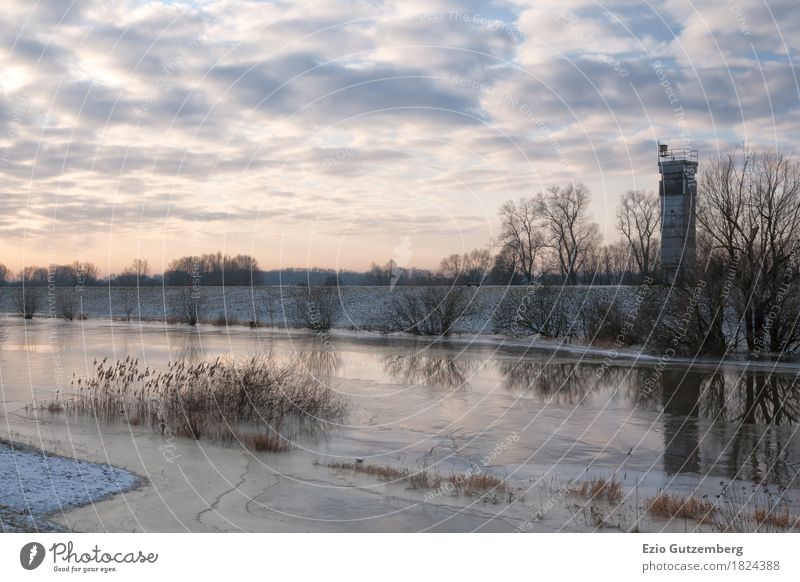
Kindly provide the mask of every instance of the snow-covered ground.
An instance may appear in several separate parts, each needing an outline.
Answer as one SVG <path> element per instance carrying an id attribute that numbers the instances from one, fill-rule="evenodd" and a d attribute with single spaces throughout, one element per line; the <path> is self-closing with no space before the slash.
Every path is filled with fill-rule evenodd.
<path id="1" fill-rule="evenodd" d="M 210 321 L 227 318 L 227 322 L 246 324 L 257 321 L 259 325 L 296 327 L 298 323 L 295 317 L 295 306 L 306 301 L 308 290 L 302 287 L 291 286 L 275 287 L 201 287 L 203 319 Z M 156 286 L 136 288 L 122 287 L 86 287 L 79 294 L 74 288 L 55 288 L 55 297 L 63 296 L 73 299 L 77 311 L 81 311 L 89 318 L 126 318 L 163 321 L 177 315 L 181 288 Z M 349 329 L 386 330 L 390 303 L 408 288 L 364 287 L 340 287 L 335 289 L 341 304 L 341 312 L 335 324 L 337 328 Z M 521 302 L 527 291 L 526 287 L 483 286 L 467 289 L 471 293 L 472 313 L 458 322 L 455 331 L 465 333 L 489 333 L 493 331 L 493 314 L 503 300 Z M 577 310 L 587 297 L 617 298 L 623 308 L 635 298 L 637 287 L 594 286 L 596 287 L 563 287 L 562 294 Z M 0 291 L 0 312 L 15 313 L 13 289 L 3 287 Z M 39 316 L 48 316 L 48 289 L 41 288 Z"/>
<path id="2" fill-rule="evenodd" d="M 130 472 L 107 465 L 54 455 L 17 444 L 0 441 L 0 524 L 3 530 L 33 529 L 46 530 L 53 528 L 50 519 L 66 510 L 99 501 L 119 492 L 131 489 L 139 484 L 140 478 Z"/>

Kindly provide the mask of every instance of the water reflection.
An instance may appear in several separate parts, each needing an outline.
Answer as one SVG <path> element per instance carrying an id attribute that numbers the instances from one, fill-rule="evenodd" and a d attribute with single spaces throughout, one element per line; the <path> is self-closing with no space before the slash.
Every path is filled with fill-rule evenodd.
<path id="1" fill-rule="evenodd" d="M 333 350 L 325 349 L 310 351 L 295 352 L 294 358 L 311 376 L 318 377 L 333 377 L 339 372 L 344 362 L 344 357 L 339 353 Z"/>
<path id="2" fill-rule="evenodd" d="M 661 390 L 664 448 L 663 458 L 664 470 L 667 474 L 691 472 L 699 472 L 700 466 L 699 450 L 700 446 L 698 423 L 698 403 L 702 379 L 700 374 L 675 370 L 665 370 L 661 380 Z"/>
<path id="3" fill-rule="evenodd" d="M 762 482 L 788 483 L 796 478 L 800 465 L 794 432 L 785 428 L 797 424 L 797 408 L 800 396 L 795 378 L 791 376 L 778 376 L 759 373 L 729 374 L 675 370 L 664 372 L 661 383 L 662 420 L 664 444 L 663 467 L 667 474 L 684 473 L 721 474 L 727 477 Z"/>
<path id="4" fill-rule="evenodd" d="M 627 370 L 622 368 L 608 368 L 603 376 L 602 385 L 598 381 L 599 366 L 584 364 L 502 360 L 497 363 L 497 368 L 503 379 L 503 387 L 510 392 L 535 394 L 553 404 L 577 405 L 600 385 L 605 386 L 609 384 L 617 386 L 623 384 Z"/>
<path id="5" fill-rule="evenodd" d="M 722 420 L 732 422 L 767 424 L 779 426 L 796 425 L 800 416 L 800 387 L 795 376 L 782 376 L 759 374 L 750 374 L 738 379 L 733 386 L 728 387 L 718 381 L 713 383 L 711 392 L 716 394 L 716 398 L 709 398 L 709 409 Z M 732 391 L 734 398 L 728 397 Z"/>
<path id="6" fill-rule="evenodd" d="M 396 382 L 418 385 L 425 385 L 439 389 L 467 389 L 469 385 L 469 378 L 481 366 L 479 361 L 429 355 L 406 355 L 402 356 L 383 356 L 384 371 Z"/>
<path id="7" fill-rule="evenodd" d="M 622 399 L 626 408 L 642 408 L 653 412 L 653 430 L 661 431 L 663 446 L 662 466 L 665 473 L 671 475 L 683 473 L 710 474 L 761 482 L 788 483 L 794 481 L 800 472 L 800 456 L 793 427 L 797 425 L 800 411 L 800 387 L 794 376 L 782 376 L 759 373 L 729 373 L 676 369 L 663 370 L 653 391 L 644 390 L 645 380 L 653 375 L 654 369 L 611 367 L 598 374 L 598 365 L 520 361 L 501 361 L 496 364 L 506 390 L 537 395 L 550 405 L 579 406 L 595 394 Z"/>
<path id="8" fill-rule="evenodd" d="M 183 335 L 179 341 L 174 344 L 169 346 L 170 358 L 174 361 L 182 361 L 188 364 L 196 364 L 207 358 L 206 349 L 203 344 L 203 340 L 200 333 L 194 329 Z"/>
<path id="9" fill-rule="evenodd" d="M 754 424 L 780 426 L 794 426 L 800 419 L 800 384 L 794 376 L 747 372 L 736 373 L 708 372 L 685 370 L 664 370 L 658 389 L 651 394 L 640 393 L 640 398 L 654 406 L 660 401 L 660 408 L 664 413 L 736 424 Z"/>

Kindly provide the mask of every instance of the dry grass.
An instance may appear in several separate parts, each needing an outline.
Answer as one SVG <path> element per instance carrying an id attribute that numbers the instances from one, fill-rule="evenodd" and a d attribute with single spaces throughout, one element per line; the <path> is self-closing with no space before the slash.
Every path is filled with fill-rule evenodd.
<path id="1" fill-rule="evenodd" d="M 449 476 L 447 481 L 455 486 L 460 485 L 464 495 L 472 497 L 476 497 L 488 491 L 494 491 L 498 493 L 509 493 L 504 481 L 490 474 L 470 474 L 459 480 L 459 475 Z"/>
<path id="2" fill-rule="evenodd" d="M 667 519 L 681 518 L 694 520 L 703 523 L 711 523 L 714 511 L 714 507 L 712 503 L 693 496 L 683 497 L 667 493 L 659 493 L 658 495 L 645 501 L 645 507 L 647 512 L 655 516 Z"/>
<path id="3" fill-rule="evenodd" d="M 246 448 L 258 452 L 286 452 L 290 450 L 291 446 L 289 441 L 281 435 L 274 433 L 269 434 L 261 432 L 257 433 L 247 432 L 246 433 L 238 432 L 236 434 L 237 439 L 244 444 Z"/>
<path id="4" fill-rule="evenodd" d="M 621 483 L 616 480 L 613 477 L 608 479 L 600 478 L 594 478 L 590 480 L 581 482 L 580 485 L 573 485 L 568 490 L 568 494 L 582 497 L 594 500 L 606 500 L 612 503 L 620 502 L 623 492 Z"/>
<path id="5" fill-rule="evenodd" d="M 800 519 L 791 513 L 793 506 L 789 495 L 792 491 L 787 487 L 778 487 L 762 482 L 755 482 L 748 485 L 734 481 L 720 481 L 720 494 L 716 498 L 713 526 L 716 532 L 762 533 L 779 532 L 800 528 Z"/>
<path id="6" fill-rule="evenodd" d="M 68 414 L 92 416 L 104 422 L 123 422 L 150 427 L 161 432 L 198 439 L 202 437 L 229 442 L 242 441 L 256 450 L 273 451 L 288 450 L 288 437 L 297 431 L 324 428 L 329 422 L 342 417 L 347 411 L 347 400 L 326 385 L 309 376 L 298 366 L 285 365 L 266 355 L 257 355 L 241 360 L 217 360 L 195 364 L 170 363 L 164 371 L 138 368 L 138 360 L 130 358 L 110 364 L 105 360 L 95 364 L 94 376 L 87 381 L 73 380 L 69 393 L 50 402 L 44 407 L 53 412 L 64 411 Z"/>
<path id="7" fill-rule="evenodd" d="M 754 511 L 753 515 L 753 519 L 757 522 L 760 530 L 766 525 L 783 530 L 796 529 L 800 528 L 800 516 L 791 515 L 787 507 L 780 510 L 772 510 L 760 508 Z"/>
<path id="8" fill-rule="evenodd" d="M 341 462 L 334 462 L 326 465 L 331 469 L 356 472 L 375 476 L 384 481 L 401 481 L 406 483 L 413 489 L 439 490 L 453 496 L 462 495 L 473 497 L 479 497 L 489 492 L 500 494 L 510 494 L 511 492 L 504 481 L 492 475 L 484 473 L 469 473 L 443 474 L 431 472 L 427 470 L 413 471 L 406 469 L 401 469 L 386 465 L 377 465 L 361 463 Z"/>

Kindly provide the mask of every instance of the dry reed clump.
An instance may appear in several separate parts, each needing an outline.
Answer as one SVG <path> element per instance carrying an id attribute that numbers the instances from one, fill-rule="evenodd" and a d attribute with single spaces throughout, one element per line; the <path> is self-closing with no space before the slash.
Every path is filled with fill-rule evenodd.
<path id="1" fill-rule="evenodd" d="M 267 451 L 283 451 L 289 448 L 289 435 L 298 430 L 315 430 L 344 415 L 347 409 L 347 400 L 329 387 L 304 373 L 299 366 L 283 364 L 268 356 L 256 355 L 240 360 L 216 360 L 194 364 L 173 361 L 162 371 L 139 367 L 138 360 L 130 357 L 112 364 L 106 361 L 95 362 L 94 377 L 86 381 L 73 379 L 69 393 L 62 398 L 57 397 L 45 407 L 54 411 L 62 409 L 68 414 L 93 416 L 105 422 L 122 422 L 154 428 L 161 432 L 194 438 L 208 437 L 214 440 L 243 442 L 254 450 Z"/>
<path id="2" fill-rule="evenodd" d="M 791 513 L 793 505 L 789 497 L 791 491 L 788 486 L 776 486 L 763 482 L 754 482 L 748 486 L 734 481 L 728 482 L 720 481 L 721 489 L 715 504 L 714 530 L 722 532 L 758 533 L 779 532 L 800 529 L 800 517 Z"/>
<path id="3" fill-rule="evenodd" d="M 281 435 L 276 433 L 268 434 L 261 432 L 256 433 L 250 432 L 243 432 L 236 431 L 236 439 L 245 445 L 245 447 L 257 452 L 288 452 L 291 448 L 290 441 Z"/>
<path id="4" fill-rule="evenodd" d="M 470 497 L 476 497 L 488 491 L 494 491 L 498 493 L 508 493 L 508 489 L 504 481 L 493 475 L 487 474 L 470 474 L 461 479 L 458 474 L 447 476 L 448 483 L 456 487 L 460 486 L 463 494 Z"/>
<path id="5" fill-rule="evenodd" d="M 800 516 L 791 515 L 787 507 L 780 510 L 774 510 L 759 508 L 754 511 L 753 518 L 758 524 L 760 530 L 765 524 L 781 530 L 785 530 L 800 529 Z"/>
<path id="6" fill-rule="evenodd" d="M 568 494 L 596 500 L 606 500 L 612 503 L 616 503 L 622 499 L 622 485 L 612 477 L 608 479 L 600 478 L 594 478 L 590 480 L 581 482 L 580 485 L 571 486 L 568 490 Z"/>
<path id="7" fill-rule="evenodd" d="M 659 493 L 658 495 L 645 501 L 645 507 L 648 513 L 660 517 L 668 519 L 680 518 L 691 519 L 703 523 L 711 523 L 714 511 L 714 506 L 711 502 L 692 496 L 682 497 L 668 493 Z"/>
<path id="8" fill-rule="evenodd" d="M 352 471 L 375 476 L 384 481 L 404 481 L 413 489 L 439 490 L 453 496 L 462 495 L 470 497 L 478 497 L 489 492 L 504 494 L 510 493 L 509 489 L 504 481 L 492 475 L 483 473 L 470 473 L 444 474 L 436 473 L 425 470 L 414 472 L 408 469 L 401 469 L 385 465 L 375 465 L 362 463 L 334 462 L 326 465 L 330 469 Z"/>

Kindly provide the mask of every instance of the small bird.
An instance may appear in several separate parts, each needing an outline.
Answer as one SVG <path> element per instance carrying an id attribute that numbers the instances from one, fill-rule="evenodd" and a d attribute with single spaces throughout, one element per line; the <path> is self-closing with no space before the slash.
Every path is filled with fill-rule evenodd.
<path id="1" fill-rule="evenodd" d="M 362 458 L 357 458 L 355 459 L 356 463 L 363 463 L 364 459 Z"/>

